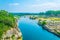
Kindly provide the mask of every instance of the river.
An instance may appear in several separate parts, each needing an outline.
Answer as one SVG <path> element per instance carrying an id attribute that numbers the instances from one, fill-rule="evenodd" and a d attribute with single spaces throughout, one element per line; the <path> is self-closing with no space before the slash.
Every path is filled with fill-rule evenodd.
<path id="1" fill-rule="evenodd" d="M 23 18 L 23 17 L 18 20 L 18 25 L 22 33 L 23 39 L 24 40 L 60 40 L 60 38 L 53 34 L 43 29 L 42 28 L 42 27 L 37 24 L 37 21 L 29 19 L 30 18 Z"/>

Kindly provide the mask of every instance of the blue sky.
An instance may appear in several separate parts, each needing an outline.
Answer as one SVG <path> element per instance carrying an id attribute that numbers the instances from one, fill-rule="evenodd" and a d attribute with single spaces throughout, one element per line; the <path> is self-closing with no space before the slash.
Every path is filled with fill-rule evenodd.
<path id="1" fill-rule="evenodd" d="M 60 10 L 60 0 L 0 0 L 0 10 L 6 10 L 10 12 L 38 12 L 50 10 Z"/>

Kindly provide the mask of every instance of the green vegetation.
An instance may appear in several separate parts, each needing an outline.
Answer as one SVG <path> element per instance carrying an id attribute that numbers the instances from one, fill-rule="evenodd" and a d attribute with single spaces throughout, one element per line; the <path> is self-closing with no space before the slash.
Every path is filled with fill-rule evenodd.
<path id="1" fill-rule="evenodd" d="M 38 24 L 43 26 L 47 24 L 45 20 L 43 21 L 39 20 L 38 23 Z"/>
<path id="2" fill-rule="evenodd" d="M 44 21 L 41 22 L 42 25 L 46 25 L 46 22 Z"/>
<path id="3" fill-rule="evenodd" d="M 12 35 L 12 39 L 14 40 L 15 39 L 15 35 Z"/>
<path id="4" fill-rule="evenodd" d="M 57 11 L 51 10 L 49 10 L 49 11 L 37 13 L 13 13 L 11 14 L 20 16 L 29 15 L 38 15 L 40 17 L 60 17 L 60 10 L 55 10 Z"/>
<path id="5" fill-rule="evenodd" d="M 30 16 L 29 18 L 32 19 L 36 19 L 38 17 L 34 16 Z"/>
<path id="6" fill-rule="evenodd" d="M 4 33 L 9 29 L 12 27 L 16 27 L 16 21 L 13 15 L 8 13 L 8 12 L 4 10 L 0 10 L 0 39 L 2 37 L 3 33 Z"/>

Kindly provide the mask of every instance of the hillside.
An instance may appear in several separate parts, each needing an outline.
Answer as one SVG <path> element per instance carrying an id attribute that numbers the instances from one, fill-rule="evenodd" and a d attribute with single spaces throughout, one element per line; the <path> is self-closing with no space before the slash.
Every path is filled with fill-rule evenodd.
<path id="1" fill-rule="evenodd" d="M 8 12 L 4 10 L 0 10 L 0 40 L 4 40 L 2 39 L 7 40 L 7 39 L 10 40 L 10 39 L 13 40 L 15 37 L 15 40 L 18 38 L 21 38 L 21 33 L 17 26 L 17 22 L 16 17 L 15 19 L 13 15 L 8 13 Z M 17 36 L 16 37 L 16 35 L 17 35 Z"/>

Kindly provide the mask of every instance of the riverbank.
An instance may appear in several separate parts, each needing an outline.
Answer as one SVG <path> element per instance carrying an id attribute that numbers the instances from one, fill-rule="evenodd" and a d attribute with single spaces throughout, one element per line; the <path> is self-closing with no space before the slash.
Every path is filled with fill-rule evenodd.
<path id="1" fill-rule="evenodd" d="M 12 27 L 5 32 L 3 34 L 1 40 L 22 40 L 22 34 L 19 28 L 18 27 L 18 22 L 17 24 L 18 20 L 15 16 L 15 22 L 16 22 L 14 26 L 15 27 Z"/>
<path id="2" fill-rule="evenodd" d="M 17 20 L 18 22 L 17 18 L 13 17 L 15 16 L 11 14 L 4 10 L 0 10 L 0 40 L 19 40 L 19 39 L 23 40 L 21 39 L 22 35 L 22 34 L 19 28 L 18 27 Z"/>
<path id="3" fill-rule="evenodd" d="M 37 25 L 42 26 L 43 30 L 46 30 L 51 33 L 55 35 L 60 38 L 60 34 L 56 34 L 58 33 L 52 31 L 51 29 L 47 28 L 47 26 L 43 26 L 39 24 Z"/>
<path id="4" fill-rule="evenodd" d="M 42 18 L 42 19 L 39 19 L 39 22 L 38 23 L 40 23 L 40 24 L 38 24 L 39 25 L 42 26 L 43 29 L 47 30 L 49 32 L 53 33 L 54 35 L 56 35 L 56 36 L 60 37 L 60 20 L 59 20 L 60 18 L 56 18 L 54 19 L 54 18 L 50 18 L 50 19 L 44 19 Z M 42 25 L 41 22 L 45 21 L 46 23 L 45 25 Z M 38 19 L 37 19 L 38 20 Z"/>
<path id="5" fill-rule="evenodd" d="M 22 35 L 19 29 L 17 28 L 12 28 L 6 31 L 8 32 L 4 33 L 3 32 L 2 40 L 22 40 Z"/>

